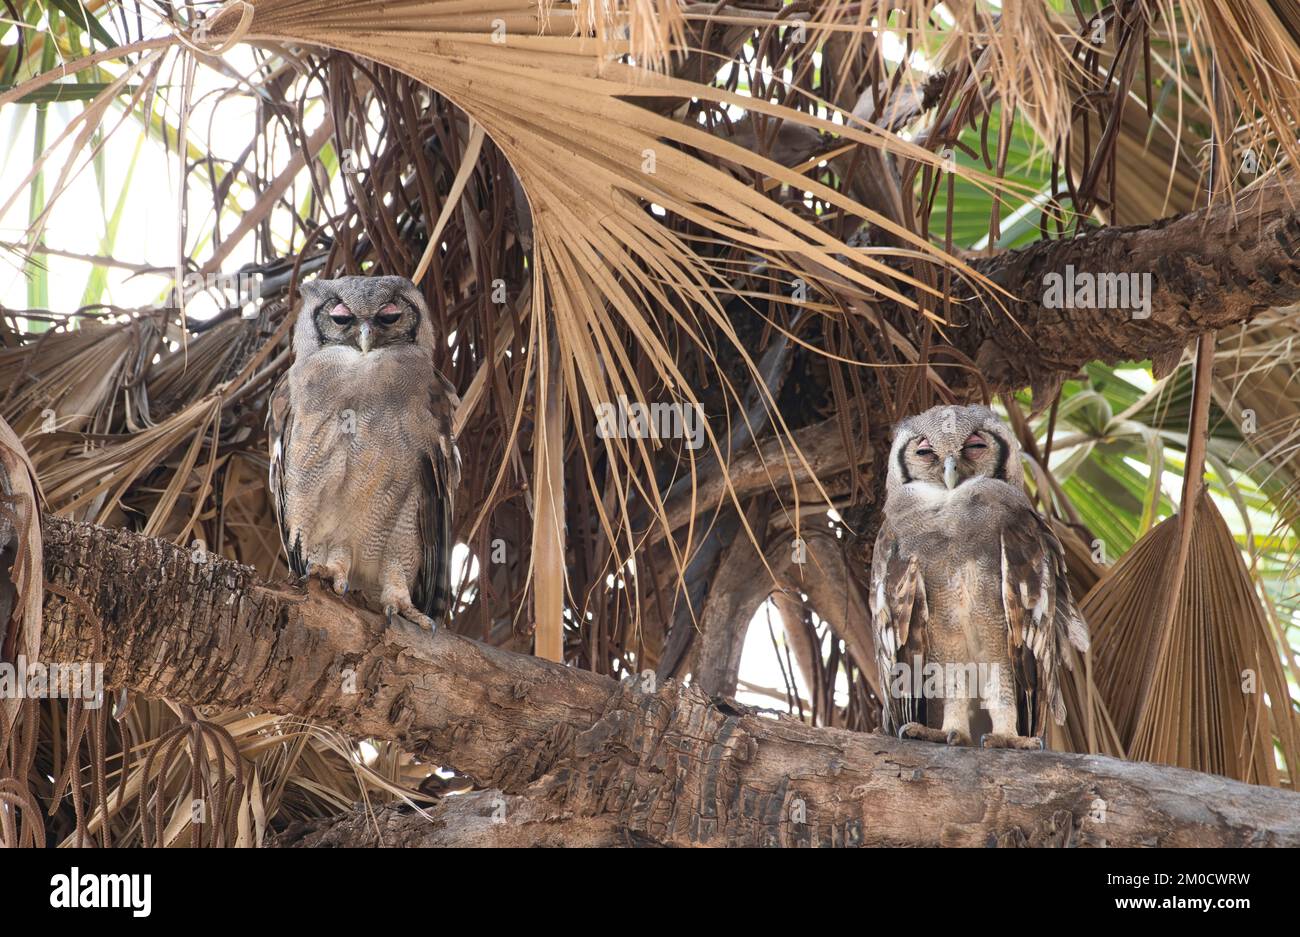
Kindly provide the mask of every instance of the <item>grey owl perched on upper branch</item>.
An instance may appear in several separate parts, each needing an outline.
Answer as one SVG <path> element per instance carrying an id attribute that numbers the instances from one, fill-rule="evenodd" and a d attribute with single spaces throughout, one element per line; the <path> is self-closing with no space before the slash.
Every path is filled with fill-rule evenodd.
<path id="1" fill-rule="evenodd" d="M 451 428 L 457 395 L 433 364 L 435 335 L 426 304 L 418 288 L 404 277 L 386 276 L 313 281 L 300 286 L 301 303 L 293 337 L 294 362 L 273 391 L 269 405 L 270 485 L 274 509 L 291 570 L 300 577 L 315 574 L 329 580 L 337 594 L 356 591 L 379 603 L 391 622 L 395 614 L 432 630 L 447 611 L 450 600 L 453 500 L 460 476 L 460 462 Z"/>
<path id="2" fill-rule="evenodd" d="M 986 406 L 939 406 L 898 423 L 889 458 L 885 519 L 874 548 L 870 602 L 878 663 L 885 692 L 884 728 L 901 736 L 968 745 L 977 730 L 985 747 L 1041 748 L 1049 714 L 1062 725 L 1066 714 L 1058 677 L 1068 641 L 1082 652 L 1089 648 L 1088 630 L 1070 595 L 1061 543 L 1025 495 L 1019 444 L 1010 429 Z"/>

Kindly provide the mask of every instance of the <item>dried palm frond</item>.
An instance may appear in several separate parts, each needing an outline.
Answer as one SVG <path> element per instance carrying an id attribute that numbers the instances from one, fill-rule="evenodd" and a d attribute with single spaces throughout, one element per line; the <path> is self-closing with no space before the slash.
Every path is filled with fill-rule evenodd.
<path id="1" fill-rule="evenodd" d="M 1203 494 L 1196 509 L 1187 576 L 1188 586 L 1180 591 L 1172 620 L 1161 628 L 1172 559 L 1178 556 L 1179 516 L 1166 520 L 1128 552 L 1084 600 L 1081 609 L 1093 629 L 1098 686 L 1112 713 L 1129 758 L 1164 762 L 1263 784 L 1279 784 L 1277 757 L 1285 764 L 1289 785 L 1294 786 L 1300 747 L 1300 732 L 1277 652 L 1278 642 L 1234 540 L 1211 498 Z"/>
<path id="2" fill-rule="evenodd" d="M 7 423 L 0 419 L 0 688 L 0 817 L 0 846 L 44 844 L 40 809 L 28 785 L 37 738 L 36 700 L 27 698 L 27 666 L 40 660 L 44 575 L 40 520 L 43 499 L 36 473 L 20 440 Z"/>
<path id="3" fill-rule="evenodd" d="M 33 662 L 37 660 L 40 645 L 44 582 L 40 519 L 44 498 L 36 472 L 21 441 L 5 421 L 0 420 L 0 626 L 0 661 L 12 665 L 20 655 Z M 5 728 L 12 726 L 16 717 L 16 696 L 12 693 L 0 694 L 0 724 Z"/>

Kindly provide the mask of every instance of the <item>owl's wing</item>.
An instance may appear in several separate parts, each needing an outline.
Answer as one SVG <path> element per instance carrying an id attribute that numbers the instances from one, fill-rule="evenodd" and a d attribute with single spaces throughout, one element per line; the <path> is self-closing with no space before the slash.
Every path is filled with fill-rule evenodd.
<path id="1" fill-rule="evenodd" d="M 452 419 L 457 403 L 454 387 L 439 375 L 439 386 L 431 390 L 428 407 L 432 418 L 432 430 L 426 450 L 420 454 L 422 479 L 419 495 L 417 522 L 421 546 L 421 559 L 412 594 L 413 603 L 438 623 L 444 619 L 452 602 L 450 572 L 454 544 L 452 530 L 455 494 L 460 481 L 460 460 L 452 429 Z"/>
<path id="2" fill-rule="evenodd" d="M 878 534 L 873 553 L 870 605 L 877 661 L 884 692 L 882 726 L 891 735 L 908 722 L 925 723 L 925 702 L 920 695 L 912 695 L 916 687 L 913 677 L 919 680 L 919 665 L 926 658 L 929 612 L 924 582 L 917 557 L 905 549 L 898 533 L 886 518 Z"/>
<path id="3" fill-rule="evenodd" d="M 269 483 L 272 505 L 289 566 L 292 572 L 299 577 L 305 576 L 307 572 L 305 559 L 302 554 L 300 537 L 291 544 L 286 518 L 287 500 L 285 489 L 285 479 L 289 470 L 287 462 L 293 423 L 288 376 L 287 372 L 279 380 L 273 389 L 269 398 L 267 420 L 270 444 L 270 472 Z"/>
<path id="4" fill-rule="evenodd" d="M 1017 696 L 1028 719 L 1028 734 L 1040 736 L 1046 731 L 1049 713 L 1059 726 L 1065 722 L 1065 710 L 1058 668 L 1063 661 L 1069 666 L 1064 644 L 1067 640 L 1083 653 L 1090 647 L 1087 627 L 1070 594 L 1063 550 L 1052 529 L 1027 502 L 1014 509 L 1000 533 L 1003 604 L 1008 632 L 1008 649 L 1014 667 Z"/>

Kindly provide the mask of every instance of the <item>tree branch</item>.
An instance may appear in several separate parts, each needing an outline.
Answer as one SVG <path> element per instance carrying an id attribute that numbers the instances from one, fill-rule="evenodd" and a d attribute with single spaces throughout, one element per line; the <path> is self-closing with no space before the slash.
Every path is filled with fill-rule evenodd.
<path id="1" fill-rule="evenodd" d="M 135 534 L 46 516 L 44 523 L 47 595 L 42 646 L 45 661 L 87 661 L 99 630 L 107 683 L 183 703 L 291 714 L 360 737 L 384 738 L 510 795 L 521 795 L 552 816 L 613 820 L 612 829 L 643 842 L 670 845 L 978 845 L 991 844 L 1300 845 L 1300 795 L 1178 769 L 1089 756 L 961 750 L 768 718 L 669 680 L 649 688 L 482 645 L 443 630 L 434 639 L 412 627 L 385 627 L 382 617 L 339 600 L 313 584 L 306 592 L 260 582 L 252 569 Z"/>
<path id="2" fill-rule="evenodd" d="M 871 465 L 873 450 L 869 439 L 862 439 L 857 452 L 846 451 L 839 417 L 831 418 L 796 430 L 788 436 L 784 433 L 768 435 L 755 447 L 747 436 L 743 441 L 744 445 L 724 466 L 712 460 L 697 472 L 692 491 L 690 477 L 684 477 L 672 486 L 665 499 L 667 526 L 675 530 L 686 524 L 694 516 L 715 511 L 719 505 L 729 501 L 728 482 L 739 500 L 764 491 L 786 491 L 812 482 L 814 477 L 825 483 L 838 473 L 846 471 L 856 462 L 866 471 Z M 647 521 L 647 535 L 651 543 L 663 537 L 663 525 L 656 521 Z M 791 446 L 791 437 L 805 459 L 800 460 Z"/>
<path id="3" fill-rule="evenodd" d="M 358 806 L 351 811 L 331 817 L 293 823 L 267 843 L 271 848 L 334 847 L 469 848 L 561 848 L 659 845 L 621 827 L 613 816 L 579 817 L 520 795 L 508 795 L 496 790 L 484 790 L 445 798 L 421 812 L 405 804 L 382 805 L 372 812 Z"/>
<path id="4" fill-rule="evenodd" d="M 692 669 L 692 681 L 706 693 L 717 696 L 733 696 L 736 691 L 741 659 L 749 623 L 774 587 L 748 534 L 742 529 L 737 529 L 729 546 L 724 549 L 716 571 L 709 583 L 698 626 L 701 632 Z"/>
<path id="5" fill-rule="evenodd" d="M 998 387 L 1051 386 L 1055 376 L 1074 371 L 1093 358 L 1108 361 L 1153 359 L 1166 367 L 1196 335 L 1246 321 L 1263 310 L 1300 302 L 1300 186 L 1290 181 L 1269 183 L 1238 198 L 1236 205 L 1224 203 L 1147 225 L 1103 228 L 1076 239 L 1043 241 L 1022 249 L 970 261 L 972 267 L 1019 298 L 1008 302 L 1008 313 L 988 305 L 958 316 L 958 328 L 949 331 L 953 344 L 976 360 L 990 383 Z M 1148 318 L 1136 317 L 1131 309 L 1049 308 L 1044 304 L 1047 274 L 1065 274 L 1068 265 L 1077 272 L 1150 275 L 1151 299 Z"/>

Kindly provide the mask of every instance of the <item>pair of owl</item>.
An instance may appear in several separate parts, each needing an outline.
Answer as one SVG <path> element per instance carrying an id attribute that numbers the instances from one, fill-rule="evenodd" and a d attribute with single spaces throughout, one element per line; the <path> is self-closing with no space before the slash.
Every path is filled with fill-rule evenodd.
<path id="1" fill-rule="evenodd" d="M 975 731 L 987 747 L 1041 748 L 1048 717 L 1064 722 L 1060 675 L 1067 641 L 1086 651 L 1088 633 L 1070 595 L 1061 545 L 1026 497 L 1018 442 L 988 407 L 938 407 L 898 423 L 891 444 L 884 521 L 874 549 L 870 604 L 884 700 L 884 726 L 906 737 L 969 745 Z M 353 589 L 378 602 L 391 621 L 397 616 L 433 630 L 450 603 L 453 504 L 461 469 L 451 424 L 458 397 L 433 364 L 435 333 L 420 289 L 404 278 L 387 275 L 306 282 L 293 338 L 295 360 L 269 400 L 270 488 L 288 563 L 297 576 L 319 575 L 341 595 Z"/>

